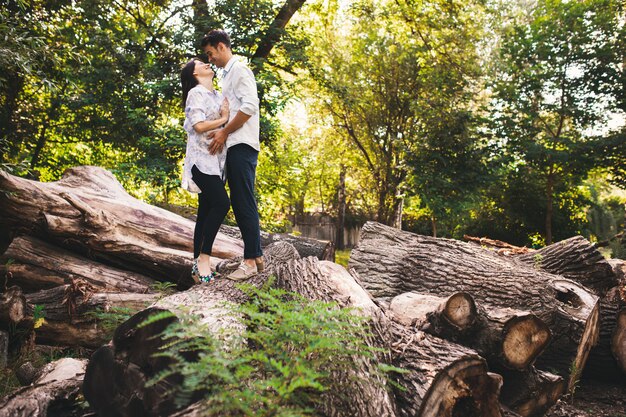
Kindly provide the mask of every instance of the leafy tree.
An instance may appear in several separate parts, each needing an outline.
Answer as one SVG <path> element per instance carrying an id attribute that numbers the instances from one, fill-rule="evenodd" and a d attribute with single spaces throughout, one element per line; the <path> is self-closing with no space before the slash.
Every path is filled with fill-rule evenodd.
<path id="1" fill-rule="evenodd" d="M 328 97 L 322 97 L 322 102 L 333 116 L 335 128 L 344 135 L 360 153 L 363 162 L 372 175 L 378 201 L 376 218 L 383 223 L 399 225 L 404 195 L 413 193 L 408 187 L 409 174 L 420 181 L 421 167 L 408 165 L 427 159 L 430 151 L 425 139 L 430 135 L 433 143 L 448 127 L 435 132 L 467 105 L 467 78 L 473 77 L 476 69 L 472 41 L 476 35 L 474 26 L 469 25 L 471 15 L 477 16 L 478 6 L 470 2 L 434 2 L 417 4 L 411 1 L 387 2 L 359 1 L 350 6 L 348 15 L 344 21 L 335 15 L 336 9 L 329 7 L 324 18 L 319 20 L 311 54 L 312 66 L 309 71 Z M 420 193 L 429 193 L 431 200 L 422 200 L 434 204 L 437 190 L 421 188 Z"/>
<path id="2" fill-rule="evenodd" d="M 570 190 L 581 182 L 590 170 L 610 159 L 608 149 L 615 149 L 614 145 L 599 137 L 590 135 L 586 132 L 606 120 L 607 113 L 624 110 L 622 61 L 624 56 L 624 26 L 619 21 L 620 4 L 612 0 L 588 0 L 572 2 L 557 0 L 540 0 L 532 11 L 530 24 L 515 25 L 504 37 L 501 52 L 501 72 L 495 87 L 496 99 L 493 113 L 496 124 L 496 130 L 515 169 L 525 170 L 542 184 L 545 205 L 543 209 L 545 241 L 549 244 L 553 241 L 553 219 L 560 203 L 557 199 L 560 189 Z M 607 158 L 588 158 L 603 153 Z"/>

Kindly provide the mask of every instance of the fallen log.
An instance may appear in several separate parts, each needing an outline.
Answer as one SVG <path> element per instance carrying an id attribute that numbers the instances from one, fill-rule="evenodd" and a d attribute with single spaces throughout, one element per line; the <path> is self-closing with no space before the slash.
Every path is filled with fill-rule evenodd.
<path id="1" fill-rule="evenodd" d="M 497 397 L 501 381 L 499 376 L 487 372 L 486 362 L 475 351 L 389 321 L 355 278 L 339 265 L 329 262 L 308 258 L 302 260 L 289 262 L 277 271 L 277 286 L 300 293 L 311 299 L 336 300 L 343 306 L 357 308 L 371 319 L 375 337 L 371 342 L 384 350 L 390 348 L 392 364 L 408 372 L 397 375 L 397 383 L 403 388 L 395 390 L 399 416 L 482 416 L 486 417 L 501 416 Z M 358 390 L 349 395 L 348 401 L 357 405 L 355 415 L 391 415 L 391 410 L 385 413 L 378 398 L 364 397 Z"/>
<path id="2" fill-rule="evenodd" d="M 66 249 L 53 245 L 36 238 L 28 236 L 22 236 L 14 239 L 8 249 L 0 258 L 0 274 L 7 276 L 9 282 L 20 287 L 25 292 L 32 292 L 67 284 L 72 280 L 83 280 L 100 291 L 111 292 L 146 293 L 152 291 L 155 281 L 143 275 L 109 266 L 72 253 Z"/>
<path id="3" fill-rule="evenodd" d="M 547 410 L 554 405 L 565 392 L 566 384 L 562 377 L 531 367 L 530 369 L 521 371 L 506 371 L 502 374 L 504 381 L 501 391 L 500 397 L 502 402 L 515 412 L 524 417 L 536 417 L 544 415 Z"/>
<path id="4" fill-rule="evenodd" d="M 86 361 L 69 358 L 64 358 L 46 365 L 41 375 L 32 385 L 21 388 L 0 400 L 0 409 L 2 415 L 14 417 L 42 417 L 54 415 L 75 415 L 78 410 L 76 398 L 79 397 Z"/>
<path id="5" fill-rule="evenodd" d="M 602 296 L 611 288 L 617 285 L 617 280 L 612 267 L 594 245 L 582 236 L 576 236 L 553 244 L 536 251 L 517 256 L 517 259 L 536 268 L 573 280 L 595 291 L 596 294 Z"/>
<path id="6" fill-rule="evenodd" d="M 335 261 L 335 249 L 332 241 L 323 241 L 315 239 L 283 233 L 269 233 L 261 230 L 261 246 L 264 248 L 272 243 L 279 242 L 284 242 L 292 244 L 302 258 L 312 256 L 316 257 L 321 260 L 326 260 Z M 237 227 L 222 225 L 219 232 L 236 239 L 241 239 L 241 233 Z"/>
<path id="7" fill-rule="evenodd" d="M 237 315 L 233 314 L 228 305 L 243 303 L 248 299 L 247 295 L 237 288 L 236 283 L 227 279 L 218 279 L 210 283 L 193 286 L 191 289 L 163 298 L 149 307 L 135 314 L 116 329 L 111 342 L 95 351 L 88 364 L 83 385 L 83 392 L 92 409 L 99 415 L 133 416 L 140 415 L 171 415 L 181 407 L 176 405 L 174 394 L 168 391 L 168 384 L 181 383 L 179 376 L 174 376 L 155 385 L 147 386 L 146 382 L 168 367 L 172 362 L 167 358 L 155 356 L 166 343 L 159 335 L 183 313 L 197 315 L 206 324 L 211 334 L 229 342 L 237 343 L 244 329 Z M 264 272 L 249 279 L 247 283 L 256 286 L 262 286 L 273 272 L 277 264 L 298 256 L 292 245 L 276 244 L 267 248 L 267 264 Z M 170 311 L 175 316 L 142 325 L 150 316 Z M 199 396 L 192 396 L 190 402 L 199 400 Z"/>
<path id="8" fill-rule="evenodd" d="M 357 271 L 366 289 L 376 298 L 387 303 L 393 297 L 406 292 L 415 292 L 443 296 L 456 292 L 466 292 L 487 309 L 494 308 L 508 308 L 531 312 L 546 324 L 552 333 L 552 341 L 537 361 L 537 366 L 547 365 L 568 379 L 568 387 L 575 383 L 598 336 L 598 298 L 576 282 L 527 266 L 465 242 L 417 235 L 372 222 L 367 222 L 362 229 L 359 243 L 351 254 L 349 266 Z"/>
<path id="9" fill-rule="evenodd" d="M 620 366 L 621 370 L 626 374 L 626 308 L 622 308 L 618 314 L 616 328 L 613 334 L 611 341 L 611 346 L 612 352 L 617 361 Z"/>
<path id="10" fill-rule="evenodd" d="M 138 311 L 142 310 L 159 298 L 160 294 L 153 293 L 147 294 L 125 293 L 98 293 L 95 288 L 82 281 L 73 281 L 72 284 L 64 285 L 26 295 L 29 315 L 32 319 L 34 306 L 38 306 L 44 319 L 43 324 L 35 329 L 36 342 L 40 344 L 62 346 L 81 346 L 91 348 L 98 347 L 109 340 L 114 329 L 119 323 Z"/>
<path id="11" fill-rule="evenodd" d="M 26 300 L 20 287 L 13 286 L 0 293 L 0 329 L 6 330 L 22 321 L 26 315 Z"/>
<path id="12" fill-rule="evenodd" d="M 405 293 L 394 298 L 390 304 L 390 310 L 395 320 L 405 325 L 409 324 L 428 333 L 476 350 L 482 357 L 486 358 L 491 370 L 499 371 L 501 368 L 522 370 L 528 368 L 545 348 L 550 339 L 550 332 L 545 323 L 531 313 L 502 308 L 485 311 L 477 308 L 471 296 L 465 293 L 457 293 L 447 298 L 415 293 Z"/>
<path id="13" fill-rule="evenodd" d="M 43 183 L 13 176 L 0 170 L 0 189 L 6 192 L 0 194 L 0 224 L 18 234 L 32 235 L 105 263 L 147 275 L 154 279 L 185 283 L 191 271 L 193 222 L 180 216 L 138 200 L 129 195 L 111 173 L 99 167 L 83 166 L 67 170 L 60 181 Z M 236 256 L 243 252 L 243 242 L 218 233 L 212 255 L 220 259 Z"/>

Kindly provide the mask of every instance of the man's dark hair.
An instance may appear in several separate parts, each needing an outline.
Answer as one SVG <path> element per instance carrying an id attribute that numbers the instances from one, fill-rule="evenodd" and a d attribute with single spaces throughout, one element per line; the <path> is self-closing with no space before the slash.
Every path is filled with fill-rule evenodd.
<path id="1" fill-rule="evenodd" d="M 208 45 L 210 45 L 215 48 L 216 48 L 219 43 L 223 43 L 226 47 L 231 48 L 231 42 L 228 33 L 223 30 L 212 30 L 203 37 L 201 41 L 201 45 L 203 48 Z"/>

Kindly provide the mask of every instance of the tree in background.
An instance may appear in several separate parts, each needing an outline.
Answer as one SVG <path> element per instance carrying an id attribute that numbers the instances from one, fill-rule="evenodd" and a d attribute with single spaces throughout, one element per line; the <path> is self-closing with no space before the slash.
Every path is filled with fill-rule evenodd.
<path id="1" fill-rule="evenodd" d="M 333 117 L 333 125 L 359 152 L 363 162 L 370 173 L 377 198 L 376 220 L 399 227 L 405 195 L 420 194 L 435 214 L 456 202 L 435 197 L 441 190 L 434 188 L 435 182 L 431 181 L 431 187 L 416 187 L 415 184 L 427 184 L 426 177 L 455 175 L 454 171 L 431 173 L 416 163 L 436 157 L 440 159 L 452 156 L 432 149 L 427 142 L 430 134 L 431 144 L 441 138 L 441 127 L 467 108 L 469 85 L 477 70 L 474 41 L 479 34 L 481 5 L 470 1 L 449 2 L 377 1 L 359 1 L 351 4 L 341 19 L 340 4 L 330 2 L 326 9 L 320 6 L 316 11 L 323 17 L 313 24 L 310 73 L 323 93 L 320 102 Z M 413 177 L 413 189 L 408 188 L 409 174 Z M 473 146 L 466 139 L 462 146 Z"/>
<path id="2" fill-rule="evenodd" d="M 590 130 L 605 122 L 609 112 L 624 111 L 623 89 L 624 73 L 623 67 L 625 34 L 623 22 L 619 22 L 620 3 L 613 0 L 587 0 L 572 2 L 557 0 L 540 0 L 532 11 L 530 23 L 515 26 L 504 36 L 501 51 L 501 67 L 495 87 L 495 99 L 493 117 L 496 125 L 495 132 L 500 138 L 510 169 L 527 172 L 541 187 L 545 205 L 542 210 L 544 220 L 543 233 L 547 244 L 553 243 L 555 211 L 563 208 L 566 194 L 581 183 L 591 169 L 602 165 L 612 158 L 610 150 L 617 149 L 614 143 L 600 136 L 589 134 Z M 603 154 L 602 158 L 588 156 Z"/>

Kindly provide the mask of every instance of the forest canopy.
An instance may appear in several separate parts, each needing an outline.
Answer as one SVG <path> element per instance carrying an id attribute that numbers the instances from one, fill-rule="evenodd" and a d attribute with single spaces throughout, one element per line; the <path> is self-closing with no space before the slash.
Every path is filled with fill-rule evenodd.
<path id="1" fill-rule="evenodd" d="M 256 184 L 263 229 L 290 232 L 295 216 L 320 212 L 335 218 L 343 210 L 347 224 L 360 224 L 369 218 L 423 234 L 459 238 L 466 234 L 495 238 L 519 245 L 542 245 L 580 234 L 594 241 L 606 241 L 615 257 L 626 257 L 623 239 L 626 198 L 626 15 L 622 0 L 393 0 L 182 1 L 21 0 L 0 2 L 0 169 L 48 182 L 59 178 L 67 167 L 96 164 L 112 171 L 130 193 L 153 204 L 196 206 L 195 197 L 179 188 L 185 144 L 179 75 L 182 64 L 202 54 L 198 39 L 211 28 L 224 28 L 233 38 L 233 49 L 255 72 L 261 100 L 261 152 Z"/>

